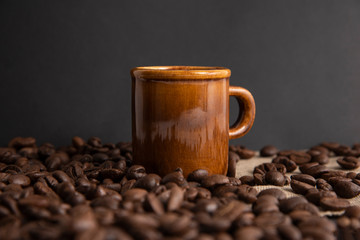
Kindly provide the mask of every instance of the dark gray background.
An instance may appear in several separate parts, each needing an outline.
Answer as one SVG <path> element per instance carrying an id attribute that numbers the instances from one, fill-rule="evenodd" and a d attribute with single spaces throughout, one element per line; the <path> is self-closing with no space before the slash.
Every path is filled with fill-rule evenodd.
<path id="1" fill-rule="evenodd" d="M 231 84 L 243 86 L 253 93 L 257 106 L 257 114 L 254 126 L 248 135 L 231 143 L 240 143 L 255 149 L 270 143 L 282 148 L 305 148 L 323 141 L 338 141 L 344 144 L 349 144 L 359 141 L 360 124 L 360 1 L 307 0 L 303 1 L 252 1 L 180 1 L 176 0 L 136 1 L 88 1 L 0 1 L 0 145 L 6 144 L 9 139 L 15 136 L 35 136 L 40 144 L 48 140 L 58 145 L 70 144 L 72 136 L 77 135 L 86 138 L 93 135 L 101 137 L 104 142 L 130 141 L 131 137 L 131 84 L 129 71 L 132 67 L 146 65 L 212 65 L 229 67 L 232 71 Z M 234 121 L 237 111 L 235 100 L 231 100 L 231 120 Z"/>

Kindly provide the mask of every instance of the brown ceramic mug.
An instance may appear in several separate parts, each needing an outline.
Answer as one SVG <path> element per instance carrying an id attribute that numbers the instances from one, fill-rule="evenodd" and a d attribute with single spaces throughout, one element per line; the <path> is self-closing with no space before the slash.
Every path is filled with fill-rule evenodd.
<path id="1" fill-rule="evenodd" d="M 132 82 L 132 125 L 133 163 L 145 166 L 148 172 L 155 172 L 162 176 L 173 171 L 178 167 L 182 168 L 185 176 L 197 169 L 206 169 L 212 174 L 226 174 L 228 163 L 228 148 L 229 140 L 243 136 L 249 131 L 253 124 L 255 116 L 255 105 L 254 100 L 250 92 L 243 88 L 229 85 L 230 70 L 222 67 L 172 66 L 152 66 L 150 67 L 138 67 L 131 70 Z M 237 99 L 240 106 L 240 113 L 234 125 L 229 129 L 229 96 L 233 96 Z"/>

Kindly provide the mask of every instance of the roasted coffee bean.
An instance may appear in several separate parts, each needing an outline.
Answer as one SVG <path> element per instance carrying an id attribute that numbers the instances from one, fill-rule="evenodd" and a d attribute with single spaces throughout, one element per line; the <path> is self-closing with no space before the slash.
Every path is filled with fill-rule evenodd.
<path id="1" fill-rule="evenodd" d="M 225 218 L 221 217 L 212 217 L 206 213 L 202 212 L 196 214 L 195 218 L 198 222 L 202 231 L 209 232 L 219 232 L 226 231 L 230 228 L 231 224 L 231 221 Z"/>
<path id="2" fill-rule="evenodd" d="M 307 200 L 303 197 L 292 197 L 290 198 L 289 198 L 281 200 L 279 206 L 281 211 L 285 213 L 289 213 L 290 212 L 299 204 L 303 203 L 307 203 Z"/>
<path id="3" fill-rule="evenodd" d="M 227 176 L 230 177 L 235 177 L 236 175 L 236 159 L 230 156 L 232 155 L 229 153 L 228 163 L 228 167 Z"/>
<path id="4" fill-rule="evenodd" d="M 253 151 L 249 149 L 243 148 L 245 149 L 241 149 L 238 151 L 237 152 L 239 155 L 241 159 L 249 159 L 255 156 L 255 151 Z"/>
<path id="5" fill-rule="evenodd" d="M 201 183 L 202 187 L 208 188 L 215 187 L 215 186 L 229 183 L 229 178 L 223 175 L 215 174 L 213 175 L 204 177 Z"/>
<path id="6" fill-rule="evenodd" d="M 15 137 L 9 142 L 8 147 L 11 148 L 18 148 L 27 147 L 31 147 L 35 146 L 36 140 L 35 138 L 29 137 Z"/>
<path id="7" fill-rule="evenodd" d="M 199 200 L 198 200 L 194 208 L 196 212 L 206 212 L 210 214 L 214 213 L 218 208 L 218 202 L 214 200 L 210 199 L 201 199 Z"/>
<path id="8" fill-rule="evenodd" d="M 308 190 L 314 188 L 314 186 L 309 184 L 305 182 L 300 181 L 293 179 L 292 179 L 290 183 L 291 187 L 295 193 L 301 194 L 304 195 L 306 194 Z"/>
<path id="9" fill-rule="evenodd" d="M 355 172 L 348 172 L 346 175 L 347 178 L 356 179 L 357 173 Z"/>
<path id="10" fill-rule="evenodd" d="M 99 170 L 99 175 L 97 176 L 101 179 L 110 179 L 114 181 L 118 181 L 121 180 L 124 174 L 125 173 L 121 170 L 113 168 L 109 168 L 107 169 L 103 169 Z"/>
<path id="11" fill-rule="evenodd" d="M 315 156 L 312 156 L 311 161 L 312 162 L 316 162 L 322 165 L 325 164 L 329 163 L 329 158 L 327 154 L 323 153 L 320 154 Z"/>
<path id="12" fill-rule="evenodd" d="M 72 143 L 74 147 L 78 148 L 85 147 L 83 146 L 87 143 L 80 137 L 76 136 L 72 138 Z"/>
<path id="13" fill-rule="evenodd" d="M 172 189 L 171 187 L 170 195 L 167 206 L 167 210 L 169 211 L 173 211 L 177 209 L 181 206 L 182 203 L 184 198 L 184 190 L 179 187 L 175 185 Z"/>
<path id="14" fill-rule="evenodd" d="M 235 160 L 236 163 L 240 161 L 241 160 L 239 155 L 235 152 L 230 150 L 228 154 L 229 160 L 231 160 L 229 159 Z"/>
<path id="15" fill-rule="evenodd" d="M 95 162 L 103 163 L 104 162 L 110 159 L 108 155 L 104 153 L 97 153 L 92 156 L 92 157 Z"/>
<path id="16" fill-rule="evenodd" d="M 278 153 L 278 149 L 275 146 L 271 145 L 267 145 L 262 148 L 261 148 L 260 152 L 260 156 L 265 157 L 269 157 L 277 154 Z"/>
<path id="17" fill-rule="evenodd" d="M 338 146 L 337 148 L 333 149 L 333 153 L 334 152 L 336 156 L 344 156 L 348 155 L 348 154 L 351 150 L 352 149 L 348 146 L 342 145 Z"/>
<path id="18" fill-rule="evenodd" d="M 163 204 L 161 202 L 154 193 L 149 193 L 148 195 L 147 193 L 145 205 L 149 210 L 154 212 L 155 213 L 159 215 L 164 214 L 165 211 L 164 208 Z"/>
<path id="19" fill-rule="evenodd" d="M 337 211 L 343 210 L 350 206 L 350 202 L 348 200 L 339 198 L 328 197 L 324 197 L 320 199 L 320 205 L 324 210 Z"/>
<path id="20" fill-rule="evenodd" d="M 340 146 L 340 144 L 335 142 L 322 142 L 321 145 L 322 146 L 326 148 L 331 151 L 332 151 Z"/>
<path id="21" fill-rule="evenodd" d="M 292 154 L 297 152 L 294 150 L 282 150 L 278 152 L 277 155 L 280 156 L 286 156 L 288 157 Z"/>
<path id="22" fill-rule="evenodd" d="M 253 176 L 243 176 L 238 179 L 244 184 L 248 184 L 247 185 L 253 186 L 255 185 L 254 178 Z"/>
<path id="23" fill-rule="evenodd" d="M 319 211 L 317 207 L 314 204 L 310 203 L 299 203 L 301 204 L 297 204 L 293 209 L 293 211 L 299 210 L 306 211 L 310 212 L 312 215 L 316 215 L 317 217 L 319 215 Z"/>
<path id="24" fill-rule="evenodd" d="M 286 182 L 286 179 L 283 173 L 276 171 L 270 171 L 265 174 L 265 179 L 266 183 L 273 185 L 280 186 L 284 186 Z"/>
<path id="25" fill-rule="evenodd" d="M 139 201 L 143 202 L 144 201 L 147 194 L 147 191 L 143 189 L 137 188 L 132 188 L 134 189 L 130 189 L 123 194 L 124 200 L 133 201 Z"/>
<path id="26" fill-rule="evenodd" d="M 97 198 L 96 198 L 91 201 L 91 205 L 93 208 L 96 207 L 103 207 L 115 210 L 118 209 L 119 205 L 119 200 L 111 196 L 105 196 Z"/>
<path id="27" fill-rule="evenodd" d="M 316 187 L 321 190 L 328 191 L 332 191 L 333 189 L 333 188 L 328 182 L 323 179 L 318 179 L 316 182 Z"/>
<path id="28" fill-rule="evenodd" d="M 303 182 L 311 185 L 314 186 L 316 185 L 316 179 L 310 175 L 304 174 L 295 174 L 297 175 L 292 175 L 291 178 L 293 180 L 295 180 Z"/>
<path id="29" fill-rule="evenodd" d="M 337 159 L 337 163 L 344 169 L 355 169 L 359 167 L 360 165 L 360 160 L 358 158 L 350 156 L 346 156 L 348 157 L 344 157 Z"/>
<path id="30" fill-rule="evenodd" d="M 289 155 L 289 159 L 295 162 L 296 164 L 301 165 L 307 163 L 311 161 L 311 156 L 308 154 L 304 152 L 295 152 Z"/>
<path id="31" fill-rule="evenodd" d="M 277 230 L 282 239 L 291 240 L 300 240 L 302 239 L 302 235 L 299 229 L 293 225 L 291 224 L 282 224 L 277 227 Z"/>
<path id="32" fill-rule="evenodd" d="M 156 187 L 159 186 L 161 179 L 161 178 L 159 175 L 155 174 L 149 174 L 145 176 L 136 181 L 134 187 L 138 188 L 142 188 L 147 190 L 150 191 Z"/>
<path id="33" fill-rule="evenodd" d="M 329 172 L 329 170 L 323 165 L 319 165 L 319 163 L 314 164 L 316 165 L 307 165 L 307 167 L 301 168 L 300 169 L 302 173 L 310 175 L 314 177 L 314 178 L 318 178 L 324 174 L 325 173 Z"/>
<path id="34" fill-rule="evenodd" d="M 296 170 L 297 166 L 295 162 L 289 159 L 288 157 L 284 156 L 279 156 L 275 158 L 271 161 L 274 163 L 277 163 L 282 164 L 286 167 L 286 171 L 289 172 L 294 172 L 292 171 Z"/>
<path id="35" fill-rule="evenodd" d="M 235 233 L 235 239 L 242 239 L 255 240 L 261 240 L 264 234 L 261 228 L 260 228 L 253 226 L 245 226 L 247 227 L 239 228 Z"/>
<path id="36" fill-rule="evenodd" d="M 285 199 L 286 197 L 285 193 L 282 191 L 276 188 L 271 188 L 263 190 L 256 196 L 259 197 L 266 195 L 270 195 L 275 197 L 279 200 Z"/>
<path id="37" fill-rule="evenodd" d="M 344 215 L 350 218 L 355 218 L 360 219 L 360 206 L 350 206 L 346 208 Z"/>
<path id="38" fill-rule="evenodd" d="M 343 171 L 330 171 L 321 175 L 321 178 L 327 181 L 328 180 L 332 177 L 346 177 L 347 173 Z"/>
<path id="39" fill-rule="evenodd" d="M 11 185 L 12 183 L 14 184 L 18 184 L 24 187 L 29 186 L 31 181 L 30 182 L 30 178 L 25 175 L 21 174 L 17 174 L 15 175 L 11 175 L 8 179 L 8 181 Z"/>
<path id="40" fill-rule="evenodd" d="M 338 181 L 334 186 L 334 190 L 338 196 L 345 198 L 352 198 L 356 196 L 360 193 L 360 186 L 357 185 L 351 182 L 345 181 Z"/>
<path id="41" fill-rule="evenodd" d="M 323 197 L 332 198 L 336 198 L 337 196 L 335 192 L 331 191 L 320 191 L 312 192 L 308 191 L 305 196 L 308 201 L 316 205 L 320 205 L 320 199 L 325 198 Z"/>
<path id="42" fill-rule="evenodd" d="M 166 184 L 170 182 L 176 183 L 177 185 L 182 186 L 186 181 L 184 177 L 182 172 L 178 171 L 177 171 L 170 173 L 164 176 L 161 181 L 161 184 Z"/>
<path id="43" fill-rule="evenodd" d="M 196 170 L 192 172 L 188 175 L 187 180 L 190 181 L 200 182 L 204 179 L 203 178 L 209 175 L 208 171 L 204 169 L 200 169 Z"/>
<path id="44" fill-rule="evenodd" d="M 238 187 L 237 194 L 239 199 L 247 203 L 252 203 L 256 201 L 258 192 L 257 191 L 256 189 L 246 185 L 242 185 Z"/>
<path id="45" fill-rule="evenodd" d="M 60 170 L 55 170 L 57 171 L 52 172 L 52 176 L 58 180 L 58 182 L 62 183 L 63 182 L 67 182 L 73 185 L 74 185 L 74 180 L 69 177 L 64 171 Z"/>

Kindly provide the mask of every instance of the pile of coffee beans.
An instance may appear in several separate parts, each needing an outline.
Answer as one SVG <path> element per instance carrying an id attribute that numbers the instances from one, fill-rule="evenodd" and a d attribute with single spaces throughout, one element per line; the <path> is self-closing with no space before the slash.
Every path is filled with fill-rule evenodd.
<path id="1" fill-rule="evenodd" d="M 330 171 L 325 168 L 326 158 L 333 155 L 339 155 L 339 165 L 347 169 L 356 167 L 358 163 L 352 159 L 359 157 L 359 144 L 352 148 L 328 142 L 314 147 L 305 153 L 300 151 L 278 151 L 274 146 L 267 146 L 260 150 L 262 156 L 274 156 L 274 161 L 256 167 L 252 176 L 235 177 L 236 169 L 236 162 L 254 157 L 255 152 L 242 146 L 231 146 L 229 153 L 229 167 L 228 176 L 220 175 L 210 175 L 205 169 L 199 169 L 184 177 L 181 167 L 162 177 L 154 173 L 150 173 L 142 166 L 132 164 L 132 150 L 131 143 L 124 142 L 103 144 L 100 138 L 92 137 L 86 141 L 79 137 L 73 137 L 71 145 L 57 148 L 49 142 L 38 146 L 34 137 L 18 137 L 11 140 L 7 147 L 0 147 L 0 239 L 102 239 L 106 240 L 119 239 L 194 239 L 199 240 L 256 239 L 337 239 L 360 239 L 360 207 L 350 206 L 347 199 L 360 193 L 359 186 L 360 178 L 356 172 Z M 290 184 L 294 192 L 304 195 L 286 199 L 285 193 L 279 189 L 270 188 L 259 192 L 252 186 L 267 184 L 282 186 Z M 344 210 L 345 214 L 334 220 L 319 215 L 321 210 Z M 302 173 L 288 177 L 285 173 L 294 171 L 298 166 Z"/>

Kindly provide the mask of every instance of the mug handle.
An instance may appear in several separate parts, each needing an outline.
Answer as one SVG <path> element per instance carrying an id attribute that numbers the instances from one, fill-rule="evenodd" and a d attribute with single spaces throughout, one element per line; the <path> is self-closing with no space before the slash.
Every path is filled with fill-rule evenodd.
<path id="1" fill-rule="evenodd" d="M 244 136 L 251 128 L 253 124 L 255 117 L 255 102 L 253 97 L 251 93 L 246 89 L 241 87 L 233 86 L 229 86 L 229 96 L 234 96 L 239 104 L 240 109 L 239 114 L 235 123 L 230 127 L 229 132 L 229 138 L 232 139 L 238 138 Z"/>

